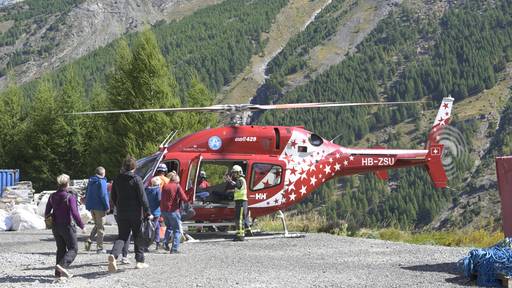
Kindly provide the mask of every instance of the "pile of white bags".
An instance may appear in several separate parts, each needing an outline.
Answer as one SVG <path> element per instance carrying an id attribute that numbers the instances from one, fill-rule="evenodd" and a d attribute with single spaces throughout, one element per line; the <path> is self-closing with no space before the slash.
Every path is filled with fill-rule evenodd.
<path id="1" fill-rule="evenodd" d="M 11 230 L 13 223 L 12 225 L 12 220 L 11 216 L 7 211 L 3 210 L 0 209 L 0 231 L 6 231 Z"/>
<path id="2" fill-rule="evenodd" d="M 32 204 L 21 204 L 14 207 L 10 214 L 12 221 L 12 225 L 11 230 L 17 231 L 26 230 L 41 230 L 45 229 L 45 225 L 44 218 L 37 214 L 37 206 Z"/>
<path id="3" fill-rule="evenodd" d="M 32 183 L 29 181 L 23 181 L 16 184 L 18 185 L 6 187 L 0 200 L 1 208 L 5 207 L 8 204 L 13 202 L 17 204 L 24 203 L 30 203 L 32 200 L 34 191 L 32 188 Z"/>

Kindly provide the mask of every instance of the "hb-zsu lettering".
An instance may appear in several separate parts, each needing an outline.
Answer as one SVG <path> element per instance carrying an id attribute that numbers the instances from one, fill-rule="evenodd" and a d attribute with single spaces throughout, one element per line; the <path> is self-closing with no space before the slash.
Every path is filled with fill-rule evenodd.
<path id="1" fill-rule="evenodd" d="M 380 157 L 378 158 L 363 158 L 361 159 L 362 163 L 362 166 L 389 166 L 394 165 L 396 159 L 392 157 Z"/>

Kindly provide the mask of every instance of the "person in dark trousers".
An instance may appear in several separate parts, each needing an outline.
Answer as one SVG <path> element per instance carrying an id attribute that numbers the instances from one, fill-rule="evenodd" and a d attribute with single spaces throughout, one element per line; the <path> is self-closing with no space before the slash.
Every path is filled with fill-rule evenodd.
<path id="1" fill-rule="evenodd" d="M 114 243 L 111 253 L 108 257 L 108 272 L 117 272 L 117 259 L 126 243 L 127 242 L 131 231 L 134 241 L 134 245 L 136 264 L 137 269 L 147 268 L 148 266 L 144 261 L 144 246 L 142 239 L 140 230 L 143 217 L 147 217 L 152 220 L 153 218 L 149 211 L 148 201 L 144 189 L 142 179 L 134 173 L 136 168 L 136 160 L 132 157 L 127 157 L 123 163 L 123 172 L 115 177 L 112 187 L 111 197 L 116 208 L 118 221 L 118 238 Z"/>
<path id="2" fill-rule="evenodd" d="M 170 250 L 170 253 L 178 253 L 181 235 L 181 216 L 180 209 L 182 201 L 188 202 L 188 198 L 179 184 L 179 175 L 173 175 L 171 181 L 164 185 L 161 196 L 161 200 L 160 209 L 166 225 L 166 230 L 163 242 L 164 248 L 166 250 Z M 171 232 L 173 235 L 173 243 L 171 248 L 169 248 L 169 243 Z"/>
<path id="3" fill-rule="evenodd" d="M 238 165 L 234 165 L 232 168 L 231 173 L 232 176 L 227 176 L 226 181 L 231 185 L 235 187 L 234 193 L 235 209 L 235 217 L 236 233 L 234 241 L 245 241 L 245 230 L 247 230 L 248 235 L 251 236 L 252 234 L 249 223 L 247 200 L 247 187 L 242 168 Z"/>
<path id="4" fill-rule="evenodd" d="M 76 227 L 72 220 L 85 232 L 84 225 L 80 217 L 78 210 L 76 197 L 72 194 L 68 192 L 70 178 L 67 174 L 63 174 L 57 177 L 58 190 L 50 196 L 46 206 L 45 217 L 52 215 L 53 221 L 53 225 L 52 232 L 56 241 L 57 249 L 55 272 L 55 277 L 59 278 L 63 277 L 70 278 L 74 276 L 67 270 L 76 257 L 78 249 L 76 231 Z"/>
<path id="5" fill-rule="evenodd" d="M 105 177 L 105 169 L 100 166 L 95 169 L 95 175 L 90 178 L 87 185 L 86 194 L 86 209 L 90 211 L 95 225 L 85 243 L 85 249 L 89 251 L 94 237 L 96 234 L 97 253 L 105 255 L 106 251 L 103 247 L 103 241 L 105 230 L 103 222 L 105 217 L 110 209 L 109 201 L 110 201 L 107 189 L 107 181 Z"/>
<path id="6" fill-rule="evenodd" d="M 155 250 L 159 250 L 160 246 L 160 222 L 159 220 L 161 212 L 160 213 L 161 191 L 161 185 L 160 187 L 161 180 L 157 177 L 153 177 L 151 180 L 151 186 L 147 187 L 145 190 L 148 201 L 150 207 L 150 211 L 154 218 L 153 220 L 155 228 L 155 242 L 156 246 Z M 148 252 L 148 247 L 145 247 L 145 252 Z"/>

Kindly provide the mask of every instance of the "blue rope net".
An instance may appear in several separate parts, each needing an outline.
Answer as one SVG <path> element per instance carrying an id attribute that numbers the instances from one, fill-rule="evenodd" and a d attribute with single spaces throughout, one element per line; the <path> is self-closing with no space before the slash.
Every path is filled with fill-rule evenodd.
<path id="1" fill-rule="evenodd" d="M 475 274 L 477 277 L 477 285 L 491 287 L 500 287 L 501 283 L 499 280 L 499 273 L 510 277 L 512 274 L 512 238 L 506 238 L 493 246 L 483 249 L 474 249 L 470 251 L 468 255 L 461 259 L 458 264 L 463 269 L 465 277 L 471 277 Z"/>

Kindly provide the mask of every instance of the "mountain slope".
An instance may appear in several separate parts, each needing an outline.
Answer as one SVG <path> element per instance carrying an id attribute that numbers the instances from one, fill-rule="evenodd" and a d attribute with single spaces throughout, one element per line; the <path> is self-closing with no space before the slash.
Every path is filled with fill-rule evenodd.
<path id="1" fill-rule="evenodd" d="M 46 11 L 36 10 L 37 14 L 28 16 L 23 21 L 17 20 L 14 24 L 23 28 L 12 45 L 5 45 L 0 48 L 0 67 L 5 74 L 7 70 L 14 69 L 18 81 L 22 83 L 37 78 L 44 73 L 107 44 L 126 33 L 140 30 L 161 20 L 169 20 L 178 19 L 206 6 L 221 2 L 223 0 L 145 0 L 141 1 L 131 0 L 81 0 L 75 1 L 75 5 Z M 26 7 L 38 2 L 33 0 L 4 8 L 8 14 L 18 6 L 29 5 Z M 34 9 L 24 7 L 21 11 L 29 10 Z M 12 12 L 14 16 L 23 12 Z M 6 26 L 11 19 L 3 22 Z M 37 26 L 31 24 L 38 22 Z M 8 29 L 3 33 L 9 33 Z"/>

